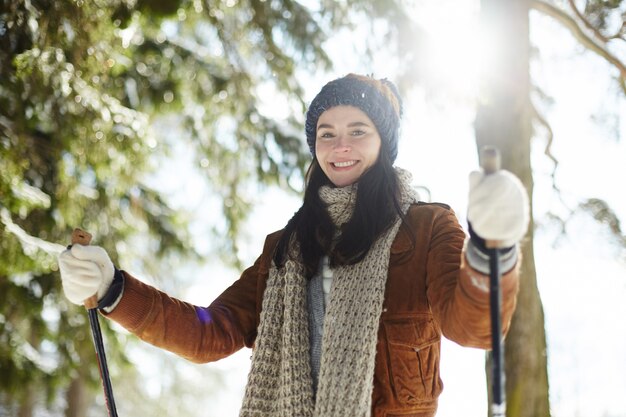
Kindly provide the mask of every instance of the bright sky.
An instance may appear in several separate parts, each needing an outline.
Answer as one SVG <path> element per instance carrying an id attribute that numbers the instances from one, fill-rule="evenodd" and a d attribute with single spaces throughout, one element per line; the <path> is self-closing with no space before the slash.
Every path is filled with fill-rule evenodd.
<path id="1" fill-rule="evenodd" d="M 618 100 L 608 75 L 609 67 L 589 53 L 582 54 L 567 32 L 534 12 L 531 16 L 533 42 L 541 44 L 540 59 L 533 64 L 532 73 L 536 83 L 556 101 L 546 109 L 556 135 L 553 151 L 561 161 L 557 176 L 564 203 L 553 194 L 550 176 L 552 165 L 541 153 L 545 140 L 537 138 L 534 159 L 536 188 L 534 213 L 537 226 L 535 249 L 539 286 L 545 310 L 553 417 L 591 417 L 626 416 L 626 403 L 622 400 L 626 387 L 626 327 L 622 322 L 626 314 L 626 253 L 610 243 L 602 229 L 583 215 L 576 216 L 569 227 L 570 237 L 559 238 L 544 214 L 549 211 L 564 214 L 584 197 L 605 198 L 622 218 L 626 220 L 626 198 L 619 190 L 626 175 L 626 143 L 618 141 L 608 128 L 596 121 L 603 112 L 611 112 L 607 120 L 614 123 L 622 137 L 626 137 L 626 129 L 618 123 L 626 117 L 625 99 Z M 420 20 L 432 40 L 427 49 L 428 68 L 442 94 L 436 98 L 419 91 L 405 99 L 406 110 L 397 165 L 414 172 L 415 184 L 427 186 L 432 193 L 431 199 L 448 203 L 456 210 L 462 224 L 466 224 L 467 174 L 477 166 L 473 129 L 474 112 L 470 102 L 480 69 L 486 61 L 477 62 L 479 33 L 476 2 L 420 2 L 420 7 L 427 7 Z M 444 341 L 441 368 L 445 389 L 440 401 L 438 417 L 485 416 L 487 407 L 483 352 Z M 251 262 L 260 252 L 264 235 L 282 227 L 301 202 L 273 189 L 258 197 L 258 205 L 249 222 L 249 235 L 242 240 L 242 252 Z M 248 369 L 250 351 L 245 351 L 207 367 L 224 371 L 224 394 L 210 400 L 214 416 L 236 416 Z M 238 276 L 236 272 L 211 264 L 205 273 L 214 278 L 198 281 L 181 296 L 187 300 L 206 305 Z M 329 76 L 317 76 L 310 81 L 308 102 L 326 81 L 349 72 L 374 73 L 378 76 L 386 76 L 385 68 L 353 68 L 354 60 L 341 53 L 336 55 L 337 74 Z M 183 187 L 175 187 L 186 198 L 202 195 L 203 183 L 190 172 Z M 460 73 L 459 64 L 467 70 Z M 190 203 L 197 206 L 202 200 Z"/>

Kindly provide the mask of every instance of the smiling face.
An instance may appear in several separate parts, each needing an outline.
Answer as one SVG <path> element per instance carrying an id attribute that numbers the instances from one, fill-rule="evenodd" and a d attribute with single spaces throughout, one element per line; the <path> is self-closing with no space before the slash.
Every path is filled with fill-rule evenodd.
<path id="1" fill-rule="evenodd" d="M 315 146 L 315 153 L 320 167 L 334 185 L 338 187 L 345 187 L 358 181 L 362 174 L 376 163 L 381 147 L 381 139 L 376 127 L 367 114 L 355 107 L 342 105 L 330 108 L 322 113 L 318 119 Z"/>

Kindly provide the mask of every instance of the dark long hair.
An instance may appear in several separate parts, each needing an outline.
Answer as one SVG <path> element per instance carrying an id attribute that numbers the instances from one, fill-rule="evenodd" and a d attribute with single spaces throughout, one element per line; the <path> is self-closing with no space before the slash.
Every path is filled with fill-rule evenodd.
<path id="1" fill-rule="evenodd" d="M 398 216 L 406 224 L 399 200 L 400 191 L 397 176 L 385 146 L 381 146 L 380 154 L 376 163 L 362 175 L 358 182 L 357 196 L 353 214 L 349 221 L 342 226 L 340 238 L 333 247 L 332 240 L 335 232 L 335 228 L 318 193 L 320 187 L 324 185 L 333 186 L 315 158 L 309 166 L 303 204 L 288 222 L 278 243 L 274 255 L 274 262 L 279 267 L 283 266 L 288 257 L 295 256 L 290 243 L 293 238 L 298 242 L 307 277 L 312 277 L 318 269 L 319 262 L 322 256 L 329 255 L 330 266 L 355 264 L 363 259 L 377 238 L 393 225 Z"/>

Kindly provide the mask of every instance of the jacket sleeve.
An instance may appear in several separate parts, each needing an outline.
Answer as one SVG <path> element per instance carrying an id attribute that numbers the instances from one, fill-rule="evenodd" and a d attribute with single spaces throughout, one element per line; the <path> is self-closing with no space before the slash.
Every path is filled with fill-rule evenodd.
<path id="1" fill-rule="evenodd" d="M 487 349 L 491 348 L 491 339 L 489 293 L 489 277 L 471 268 L 465 258 L 465 236 L 453 211 L 447 210 L 441 212 L 434 219 L 427 263 L 427 293 L 430 305 L 445 337 L 464 346 Z M 502 295 L 502 330 L 506 335 L 516 304 L 516 298 L 519 286 L 518 276 L 520 255 L 517 264 L 514 268 L 503 274 L 500 283 Z"/>
<path id="2" fill-rule="evenodd" d="M 201 363 L 215 361 L 230 355 L 245 346 L 250 347 L 254 344 L 259 319 L 262 297 L 267 277 L 269 260 L 276 239 L 267 238 L 263 253 L 252 266 L 246 269 L 239 278 L 207 307 L 201 307 L 176 299 L 140 281 L 126 272 L 123 296 L 116 308 L 106 315 L 146 342 L 167 350 L 194 362 Z"/>

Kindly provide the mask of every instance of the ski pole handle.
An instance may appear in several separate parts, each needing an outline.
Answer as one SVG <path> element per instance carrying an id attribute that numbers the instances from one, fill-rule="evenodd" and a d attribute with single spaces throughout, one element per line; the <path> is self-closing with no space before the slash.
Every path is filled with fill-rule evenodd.
<path id="1" fill-rule="evenodd" d="M 482 148 L 480 155 L 481 166 L 486 174 L 491 174 L 499 170 L 501 165 L 501 159 L 499 150 L 497 148 L 490 146 L 486 146 Z"/>
<path id="2" fill-rule="evenodd" d="M 79 228 L 75 228 L 72 233 L 71 238 L 71 243 L 74 244 L 80 244 L 85 246 L 89 245 L 92 239 L 92 235 L 89 233 Z"/>
<path id="3" fill-rule="evenodd" d="M 501 158 L 499 150 L 495 147 L 491 146 L 486 146 L 481 149 L 480 156 L 480 164 L 485 174 L 488 175 L 492 174 L 500 170 L 501 162 Z M 499 248 L 502 246 L 500 241 L 496 240 L 486 240 L 485 243 L 486 247 L 491 249 L 494 248 Z"/>
<path id="4" fill-rule="evenodd" d="M 71 235 L 71 244 L 79 244 L 84 246 L 88 246 L 92 239 L 92 235 L 89 233 L 79 228 L 75 228 Z M 95 294 L 90 297 L 84 301 L 85 308 L 89 309 L 93 309 L 97 307 L 98 303 L 97 294 Z"/>

